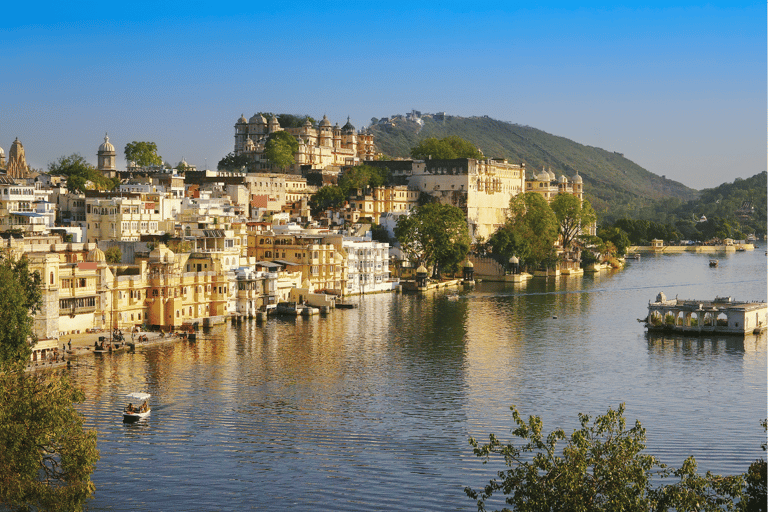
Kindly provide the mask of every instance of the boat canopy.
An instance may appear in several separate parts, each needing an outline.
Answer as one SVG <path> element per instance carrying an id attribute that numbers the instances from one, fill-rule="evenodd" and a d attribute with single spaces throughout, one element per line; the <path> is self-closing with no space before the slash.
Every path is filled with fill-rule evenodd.
<path id="1" fill-rule="evenodd" d="M 130 398 L 137 400 L 146 400 L 150 398 L 152 396 L 148 393 L 138 392 L 128 393 L 127 397 Z"/>

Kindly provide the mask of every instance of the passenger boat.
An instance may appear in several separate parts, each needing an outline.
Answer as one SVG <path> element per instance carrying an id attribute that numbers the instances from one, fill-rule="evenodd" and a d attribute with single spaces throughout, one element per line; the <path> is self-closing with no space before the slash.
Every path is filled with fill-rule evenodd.
<path id="1" fill-rule="evenodd" d="M 151 409 L 148 403 L 148 399 L 152 396 L 150 394 L 141 392 L 135 392 L 127 395 L 129 403 L 123 411 L 123 422 L 132 422 L 149 416 Z M 138 403 L 142 405 L 133 405 L 133 399 Z"/>
<path id="2" fill-rule="evenodd" d="M 719 263 L 719 260 L 715 259 L 710 259 L 709 262 L 709 266 L 712 267 L 718 267 Z"/>

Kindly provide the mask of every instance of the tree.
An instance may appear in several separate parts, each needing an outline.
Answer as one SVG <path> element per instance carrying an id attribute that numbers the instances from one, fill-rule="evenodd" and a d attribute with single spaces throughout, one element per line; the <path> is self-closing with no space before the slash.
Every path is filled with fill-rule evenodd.
<path id="1" fill-rule="evenodd" d="M 286 131 L 277 131 L 270 134 L 265 145 L 264 156 L 274 165 L 283 168 L 294 163 L 294 155 L 298 150 L 298 141 Z"/>
<path id="2" fill-rule="evenodd" d="M 710 511 L 735 510 L 740 499 L 743 486 L 743 476 L 722 477 L 708 473 L 704 477 L 696 474 L 696 461 L 690 456 L 680 469 L 674 470 L 661 463 L 653 456 L 645 454 L 645 430 L 637 420 L 634 427 L 627 429 L 624 417 L 624 403 L 616 410 L 609 408 L 606 414 L 598 417 L 592 423 L 589 415 L 579 414 L 580 427 L 569 438 L 561 428 L 544 436 L 542 420 L 531 415 L 526 423 L 515 407 L 511 407 L 516 427 L 511 434 L 521 440 L 521 444 L 504 443 L 491 433 L 487 445 L 470 438 L 474 453 L 486 463 L 499 455 L 509 469 L 498 471 L 497 476 L 481 489 L 465 488 L 466 494 L 477 502 L 478 511 L 486 511 L 486 502 L 499 492 L 505 496 L 505 503 L 518 512 L 537 511 L 627 511 L 706 510 Z M 679 479 L 675 483 L 653 487 L 652 478 L 665 479 L 670 478 Z M 557 444 L 565 440 L 565 445 L 560 452 Z"/>
<path id="3" fill-rule="evenodd" d="M 746 493 L 746 510 L 749 512 L 765 512 L 768 504 L 766 488 L 768 481 L 768 463 L 763 457 L 753 462 L 749 467 L 746 476 L 746 482 L 747 486 Z M 764 430 L 768 430 L 768 420 L 762 420 L 761 424 Z M 767 444 L 763 443 L 761 448 L 766 452 Z"/>
<path id="4" fill-rule="evenodd" d="M 387 168 L 379 168 L 366 165 L 359 165 L 347 169 L 339 179 L 339 185 L 346 195 L 354 190 L 380 187 L 385 185 L 390 182 L 391 174 Z"/>
<path id="5" fill-rule="evenodd" d="M 82 191 L 86 190 L 88 181 L 96 187 L 100 189 L 112 189 L 117 185 L 118 181 L 108 178 L 86 161 L 84 157 L 76 152 L 71 155 L 59 157 L 56 161 L 48 164 L 48 169 L 50 174 L 67 176 L 67 187 L 69 191 Z"/>
<path id="6" fill-rule="evenodd" d="M 322 187 L 324 183 L 323 182 L 323 176 L 321 172 L 310 172 L 306 174 L 307 185 L 311 186 Z"/>
<path id="7" fill-rule="evenodd" d="M 493 253 L 507 260 L 512 256 L 518 257 L 523 264 L 536 268 L 543 263 L 552 260 L 555 254 L 554 243 L 558 235 L 558 220 L 547 202 L 540 194 L 532 192 L 517 195 L 511 199 L 508 220 L 489 240 Z"/>
<path id="8" fill-rule="evenodd" d="M 18 362 L 27 362 L 31 354 L 30 341 L 34 341 L 33 320 L 31 316 L 38 311 L 42 303 L 41 278 L 38 272 L 30 273 L 28 267 L 28 261 L 25 257 L 18 260 L 7 257 L 0 264 L 0 366 Z"/>
<path id="9" fill-rule="evenodd" d="M 399 242 L 402 250 L 407 254 L 412 261 L 418 261 L 427 266 L 433 266 L 433 276 L 439 276 L 443 270 L 450 271 L 458 269 L 458 265 L 467 257 L 471 243 L 465 213 L 459 207 L 438 203 L 430 203 L 415 208 L 410 215 L 404 215 L 399 218 L 395 231 L 395 236 Z"/>
<path id="10" fill-rule="evenodd" d="M 329 209 L 337 208 L 344 204 L 346 197 L 341 188 L 335 185 L 327 185 L 322 187 L 314 194 L 309 198 L 310 213 L 314 216 Z"/>
<path id="11" fill-rule="evenodd" d="M 127 161 L 134 162 L 136 166 L 140 167 L 163 166 L 163 160 L 157 153 L 157 145 L 153 142 L 140 142 L 134 141 L 126 145 L 124 151 L 125 157 Z"/>
<path id="12" fill-rule="evenodd" d="M 122 252 L 119 246 L 115 245 L 109 247 L 105 252 L 106 261 L 110 264 L 117 264 L 121 262 L 122 256 Z"/>
<path id="13" fill-rule="evenodd" d="M 602 228 L 598 231 L 597 236 L 607 243 L 608 242 L 612 243 L 615 247 L 616 251 L 619 255 L 625 254 L 627 249 L 631 244 L 629 237 L 625 231 L 615 226 L 614 227 Z"/>
<path id="14" fill-rule="evenodd" d="M 411 156 L 416 159 L 444 159 L 467 158 L 483 159 L 484 157 L 481 151 L 471 143 L 457 136 L 454 135 L 439 139 L 432 137 L 424 139 L 416 146 L 411 149 Z"/>
<path id="15" fill-rule="evenodd" d="M 84 400 L 83 392 L 73 387 L 67 378 L 41 372 L 27 372 L 21 363 L 0 369 L 0 440 L 0 504 L 13 509 L 64 510 L 81 510 L 84 503 L 95 491 L 90 476 L 99 457 L 96 445 L 96 432 L 84 430 L 82 418 L 73 405 Z"/>
<path id="16" fill-rule="evenodd" d="M 230 172 L 242 170 L 245 166 L 247 168 L 252 163 L 250 158 L 245 155 L 235 155 L 232 151 L 218 162 L 217 166 L 217 170 Z"/>
<path id="17" fill-rule="evenodd" d="M 83 402 L 83 393 L 73 388 L 66 378 L 46 373 L 26 372 L 26 363 L 31 355 L 29 341 L 34 339 L 32 314 L 38 310 L 42 301 L 40 274 L 29 272 L 27 259 L 14 260 L 7 256 L 0 264 L 0 404 L 0 507 L 48 510 L 80 510 L 86 498 L 92 494 L 94 489 L 89 477 L 98 458 L 95 432 L 85 432 L 83 422 L 72 402 Z"/>
<path id="18" fill-rule="evenodd" d="M 556 217 L 559 225 L 559 232 L 563 249 L 569 250 L 582 228 L 586 228 L 596 222 L 596 214 L 587 200 L 583 201 L 574 195 L 565 193 L 560 193 L 551 202 L 550 206 Z"/>

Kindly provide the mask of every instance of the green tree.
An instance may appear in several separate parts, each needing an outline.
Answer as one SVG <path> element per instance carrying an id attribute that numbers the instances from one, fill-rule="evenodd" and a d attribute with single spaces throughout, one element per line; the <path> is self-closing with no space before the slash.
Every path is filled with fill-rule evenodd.
<path id="1" fill-rule="evenodd" d="M 766 489 L 768 482 L 768 463 L 763 457 L 753 462 L 749 467 L 746 476 L 746 480 L 747 488 L 745 492 L 746 496 L 746 510 L 749 512 L 766 512 L 768 501 Z M 764 431 L 768 430 L 768 420 L 761 421 Z M 766 452 L 767 444 L 763 443 L 761 448 Z"/>
<path id="2" fill-rule="evenodd" d="M 122 256 L 122 252 L 119 246 L 115 245 L 109 247 L 105 252 L 106 261 L 111 264 L 117 264 L 121 262 Z"/>
<path id="3" fill-rule="evenodd" d="M 448 271 L 455 271 L 468 254 L 471 242 L 466 219 L 464 212 L 458 207 L 437 203 L 431 203 L 416 207 L 409 215 L 404 215 L 399 218 L 395 231 L 395 236 L 399 242 L 402 249 L 412 261 L 418 261 L 423 263 L 427 266 L 433 266 L 433 276 L 439 276 L 443 270 Z"/>
<path id="4" fill-rule="evenodd" d="M 329 209 L 334 209 L 343 205 L 346 199 L 346 196 L 340 187 L 335 185 L 327 185 L 322 187 L 314 194 L 309 198 L 310 213 L 315 216 Z"/>
<path id="5" fill-rule="evenodd" d="M 0 502 L 4 507 L 27 510 L 81 510 L 84 503 L 95 491 L 90 476 L 99 457 L 96 445 L 96 432 L 84 430 L 82 418 L 73 405 L 84 400 L 83 392 L 73 387 L 68 379 L 44 372 L 27 372 L 22 364 L 17 364 L 0 368 L 0 446 Z"/>
<path id="6" fill-rule="evenodd" d="M 232 151 L 218 162 L 217 166 L 217 170 L 230 172 L 239 171 L 244 168 L 248 168 L 252 163 L 251 159 L 245 155 L 235 155 Z"/>
<path id="7" fill-rule="evenodd" d="M 143 167 L 159 166 L 163 165 L 163 160 L 157 153 L 157 145 L 153 142 L 140 142 L 134 141 L 126 145 L 124 149 L 125 158 L 128 161 L 134 162 L 136 166 Z"/>
<path id="8" fill-rule="evenodd" d="M 32 315 L 38 311 L 42 303 L 41 278 L 38 272 L 30 273 L 27 258 L 15 260 L 7 256 L 0 264 L 0 367 L 8 364 L 28 361 L 31 354 L 30 342 L 34 342 L 33 323 Z"/>
<path id="9" fill-rule="evenodd" d="M 49 163 L 48 168 L 50 174 L 67 176 L 67 187 L 69 191 L 82 191 L 86 190 L 88 182 L 92 182 L 93 186 L 99 189 L 113 189 L 119 181 L 108 178 L 86 161 L 84 157 L 76 152 L 71 155 L 59 157 L 55 162 Z"/>
<path id="10" fill-rule="evenodd" d="M 552 201 L 550 206 L 556 217 L 559 225 L 559 233 L 563 248 L 567 250 L 571 247 L 574 241 L 578 236 L 582 228 L 586 228 L 596 222 L 596 214 L 587 200 L 582 201 L 575 195 L 564 193 L 559 193 Z"/>
<path id="11" fill-rule="evenodd" d="M 339 185 L 346 195 L 350 194 L 353 190 L 372 188 L 384 186 L 390 182 L 391 174 L 388 169 L 384 169 L 366 165 L 359 165 L 347 169 L 339 179 Z"/>
<path id="12" fill-rule="evenodd" d="M 508 220 L 489 240 L 493 253 L 506 261 L 513 255 L 519 258 L 522 264 L 529 267 L 537 268 L 542 264 L 553 259 L 555 254 L 554 245 L 558 235 L 558 222 L 556 216 L 547 202 L 540 194 L 533 192 L 527 192 L 511 198 Z"/>
<path id="13" fill-rule="evenodd" d="M 294 155 L 298 150 L 298 141 L 286 131 L 277 131 L 270 134 L 265 145 L 264 156 L 274 165 L 284 168 L 294 163 Z"/>
<path id="14" fill-rule="evenodd" d="M 613 226 L 599 229 L 597 233 L 597 236 L 604 241 L 612 243 L 615 248 L 618 255 L 622 255 L 626 253 L 627 248 L 632 244 L 626 232 L 618 227 Z"/>
<path id="15" fill-rule="evenodd" d="M 424 139 L 411 149 L 411 157 L 417 159 L 444 159 L 467 158 L 483 159 L 484 157 L 481 151 L 473 144 L 455 135 L 439 139 L 432 137 Z"/>
<path id="16" fill-rule="evenodd" d="M 531 415 L 526 423 L 515 407 L 511 407 L 516 427 L 512 433 L 522 443 L 502 442 L 492 433 L 487 444 L 470 439 L 475 454 L 486 463 L 500 456 L 509 469 L 498 471 L 497 476 L 481 489 L 465 488 L 466 495 L 477 502 L 478 511 L 486 511 L 486 504 L 497 494 L 504 494 L 504 503 L 518 512 L 563 511 L 628 511 L 704 510 L 711 511 L 736 510 L 744 484 L 742 476 L 722 477 L 708 473 L 704 477 L 697 474 L 695 460 L 690 456 L 678 470 L 668 468 L 654 457 L 645 453 L 645 430 L 639 422 L 627 430 L 623 404 L 616 410 L 609 408 L 606 414 L 598 417 L 592 422 L 589 415 L 579 414 L 580 427 L 569 437 L 561 428 L 544 435 L 542 419 Z M 676 482 L 656 487 L 652 486 L 653 477 L 663 480 L 673 478 Z M 561 451 L 558 445 L 562 440 L 565 444 Z"/>

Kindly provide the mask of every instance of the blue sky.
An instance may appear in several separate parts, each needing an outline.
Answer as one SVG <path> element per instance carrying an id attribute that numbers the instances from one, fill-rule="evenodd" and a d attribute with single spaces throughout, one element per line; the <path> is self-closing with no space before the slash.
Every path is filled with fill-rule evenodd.
<path id="1" fill-rule="evenodd" d="M 29 163 L 40 169 L 63 154 L 82 153 L 91 163 L 106 131 L 117 148 L 121 167 L 124 144 L 136 140 L 155 141 L 163 158 L 175 165 L 182 157 L 200 167 L 214 168 L 218 160 L 233 149 L 235 120 L 259 111 L 307 114 L 343 124 L 347 117 L 360 129 L 372 119 L 416 110 L 465 116 L 482 115 L 534 127 L 584 144 L 619 152 L 650 171 L 699 189 L 754 175 L 766 169 L 766 4 L 754 2 L 599 3 L 445 2 L 255 2 L 239 4 L 196 2 L 81 3 L 5 7 L 0 25 L 4 71 L 0 89 L 0 146 L 7 152 L 15 136 L 23 141 Z"/>

